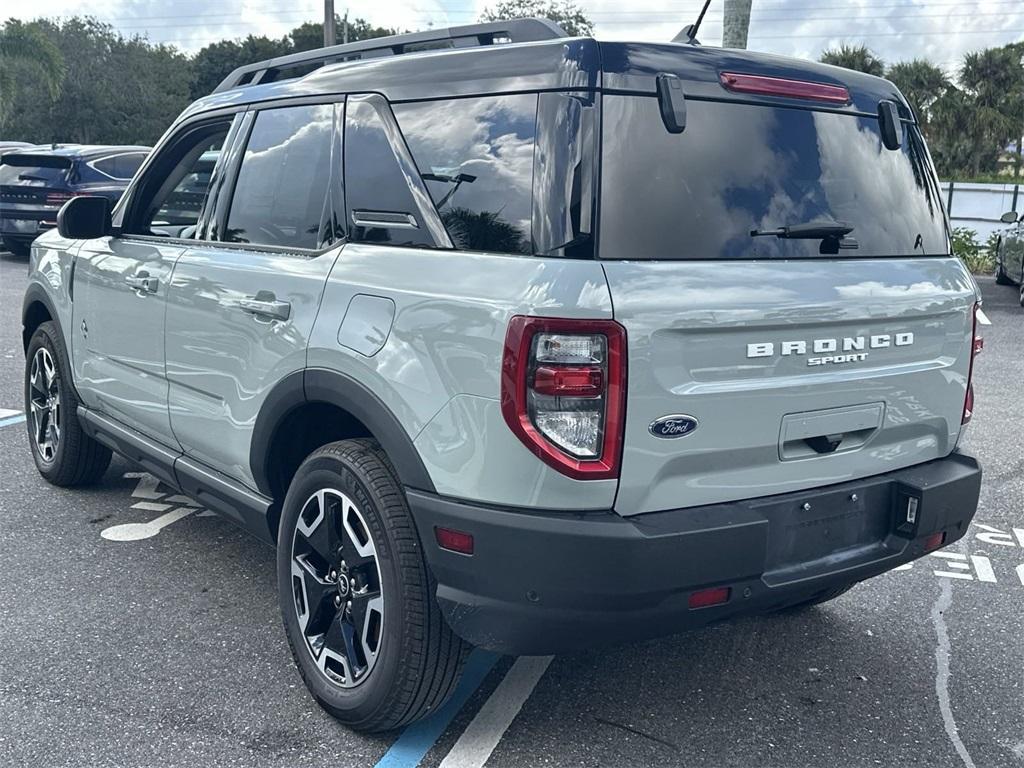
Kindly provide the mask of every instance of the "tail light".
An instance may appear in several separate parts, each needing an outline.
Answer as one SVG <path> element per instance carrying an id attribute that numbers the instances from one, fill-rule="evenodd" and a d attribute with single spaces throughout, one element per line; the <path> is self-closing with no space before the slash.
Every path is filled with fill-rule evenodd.
<path id="1" fill-rule="evenodd" d="M 62 205 L 74 197 L 74 194 L 66 192 L 51 192 L 46 194 L 46 203 L 49 205 Z"/>
<path id="2" fill-rule="evenodd" d="M 978 333 L 978 317 L 979 305 L 975 303 L 972 315 L 972 335 L 971 358 L 969 362 L 969 368 L 967 382 L 967 387 L 962 417 L 962 425 L 967 425 L 973 416 L 974 406 L 973 373 L 974 359 L 983 350 L 984 344 L 984 340 Z"/>
<path id="3" fill-rule="evenodd" d="M 605 479 L 618 477 L 622 443 L 626 378 L 625 331 L 617 322 L 609 320 L 580 320 L 515 316 L 510 320 L 504 349 L 501 394 L 503 416 L 514 434 L 539 458 L 562 473 L 577 479 Z"/>
<path id="4" fill-rule="evenodd" d="M 849 91 L 843 86 L 817 82 L 747 74 L 723 72 L 720 75 L 720 82 L 726 89 L 733 92 L 811 100 L 836 104 L 847 104 L 851 101 Z"/>

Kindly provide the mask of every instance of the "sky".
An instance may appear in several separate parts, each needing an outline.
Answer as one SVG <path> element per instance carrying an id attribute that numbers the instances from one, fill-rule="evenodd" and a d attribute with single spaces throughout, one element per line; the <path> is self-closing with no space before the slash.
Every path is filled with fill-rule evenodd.
<path id="1" fill-rule="evenodd" d="M 806 58 L 818 58 L 822 50 L 841 42 L 864 43 L 888 63 L 920 57 L 928 58 L 954 74 L 965 52 L 1024 39 L 1024 0 L 817 0 L 754 0 L 748 49 Z M 253 34 L 280 37 L 303 21 L 323 19 L 322 0 L 101 0 L 0 0 L 0 19 L 11 17 L 26 19 L 47 16 L 93 15 L 127 35 L 137 34 L 193 52 L 213 41 Z M 701 3 L 696 0 L 581 0 L 578 4 L 595 23 L 595 36 L 601 39 L 667 41 L 696 18 Z M 374 24 L 411 30 L 471 23 L 492 0 L 349 0 L 335 0 L 336 12 L 366 19 Z M 722 0 L 713 0 L 699 35 L 704 44 L 721 44 Z"/>

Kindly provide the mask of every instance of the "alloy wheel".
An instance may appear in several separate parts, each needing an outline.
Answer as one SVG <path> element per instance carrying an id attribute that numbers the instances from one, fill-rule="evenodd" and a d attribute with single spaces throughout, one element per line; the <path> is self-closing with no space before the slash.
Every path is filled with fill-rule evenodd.
<path id="1" fill-rule="evenodd" d="M 60 407 L 61 387 L 60 377 L 50 352 L 46 347 L 40 347 L 34 355 L 30 371 L 30 406 L 32 434 L 36 449 L 43 462 L 50 463 L 54 461 L 61 435 L 61 421 L 62 415 Z"/>
<path id="2" fill-rule="evenodd" d="M 298 517 L 292 542 L 291 563 L 292 594 L 299 628 L 306 647 L 320 671 L 333 683 L 345 688 L 357 686 L 370 675 L 380 651 L 384 625 L 384 601 L 377 553 L 365 519 L 355 503 L 339 490 L 325 489 L 317 492 L 307 499 Z"/>

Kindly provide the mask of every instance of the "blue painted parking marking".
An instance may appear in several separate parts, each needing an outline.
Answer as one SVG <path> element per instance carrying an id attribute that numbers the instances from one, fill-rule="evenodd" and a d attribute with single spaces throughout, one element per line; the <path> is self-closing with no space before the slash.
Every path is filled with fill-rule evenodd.
<path id="1" fill-rule="evenodd" d="M 477 649 L 473 649 L 467 660 L 461 681 L 451 699 L 433 715 L 406 727 L 396 741 L 373 768 L 415 768 L 440 737 L 473 692 L 477 690 L 500 657 L 499 655 Z"/>
<path id="2" fill-rule="evenodd" d="M 20 414 L 0 419 L 0 428 L 23 423 L 26 419 L 25 414 Z"/>

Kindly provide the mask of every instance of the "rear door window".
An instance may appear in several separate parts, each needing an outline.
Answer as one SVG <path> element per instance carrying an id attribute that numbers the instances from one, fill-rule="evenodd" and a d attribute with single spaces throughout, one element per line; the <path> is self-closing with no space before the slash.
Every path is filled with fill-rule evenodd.
<path id="1" fill-rule="evenodd" d="M 277 108 L 260 111 L 255 118 L 238 174 L 222 241 L 301 249 L 317 249 L 327 240 L 325 221 L 330 204 L 328 193 L 331 175 L 334 128 L 334 104 Z"/>
<path id="2" fill-rule="evenodd" d="M 755 259 L 760 258 L 918 256 L 948 253 L 944 216 L 932 168 L 916 126 L 904 123 L 902 148 L 890 151 L 881 144 L 878 120 L 872 117 L 750 104 L 691 101 L 683 134 L 669 134 L 664 127 L 655 98 L 606 94 L 604 98 L 600 233 L 601 257 L 619 259 Z M 751 232 L 814 222 L 843 222 L 853 228 L 837 252 L 829 252 L 823 239 L 782 239 L 772 236 L 751 237 Z"/>
<path id="3" fill-rule="evenodd" d="M 531 233 L 534 150 L 536 136 L 537 94 L 525 94 L 456 99 L 400 104 L 393 107 L 396 118 L 453 244 L 459 249 L 519 253 L 532 253 Z"/>

